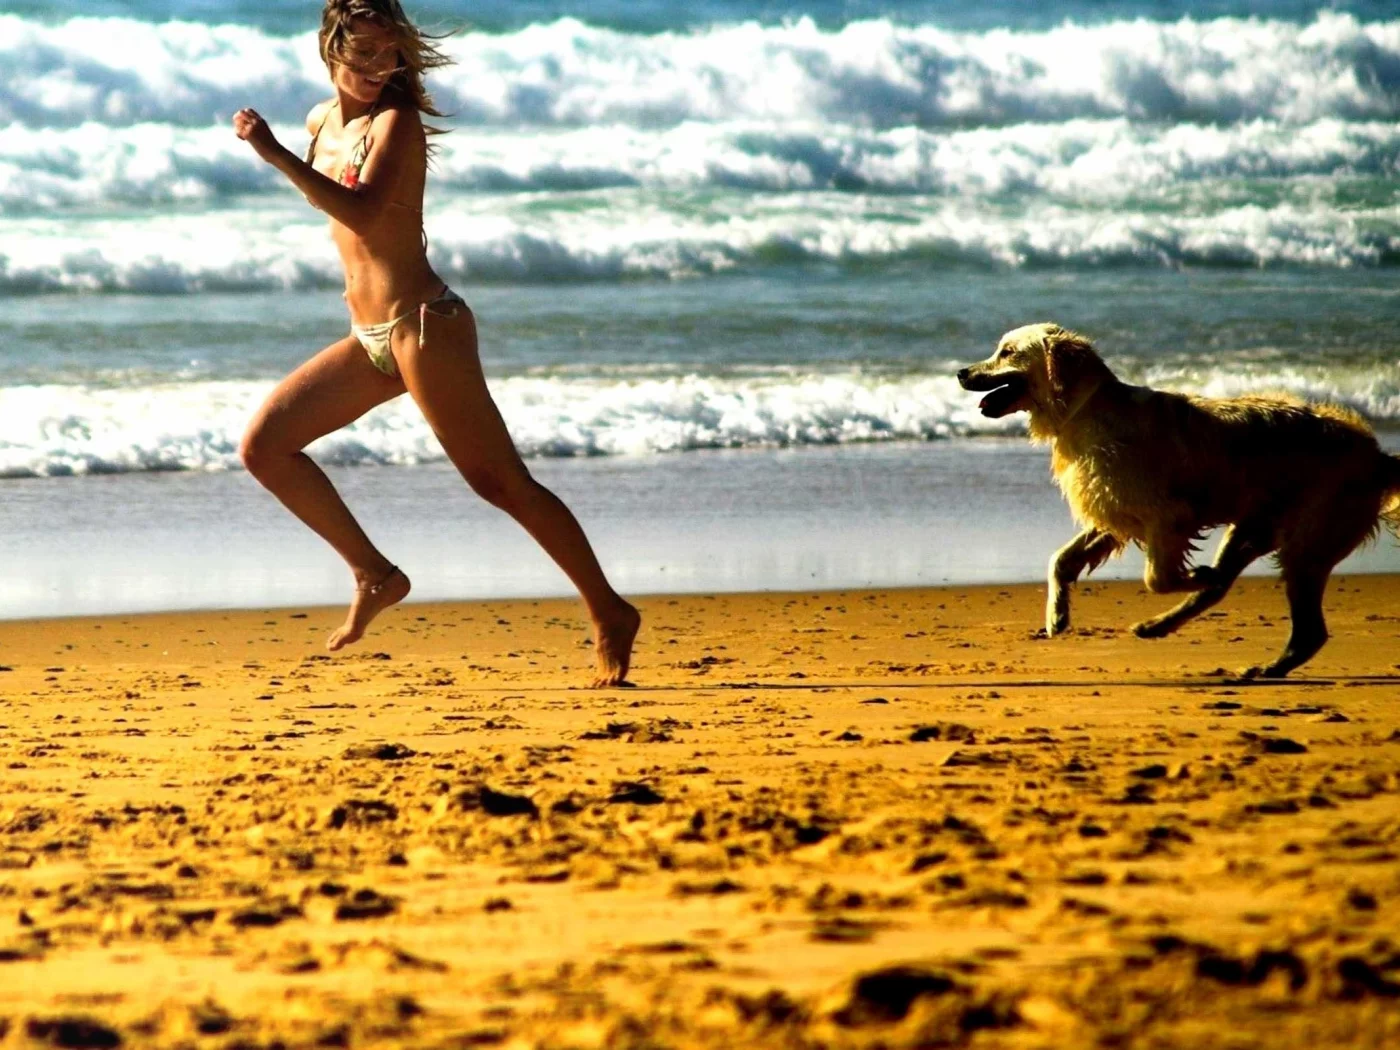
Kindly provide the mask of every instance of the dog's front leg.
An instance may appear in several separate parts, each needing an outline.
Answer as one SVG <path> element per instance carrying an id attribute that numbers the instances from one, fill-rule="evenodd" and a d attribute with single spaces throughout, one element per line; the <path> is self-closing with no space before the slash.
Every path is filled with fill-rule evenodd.
<path id="1" fill-rule="evenodd" d="M 1053 555 L 1049 564 L 1045 629 L 1047 636 L 1052 637 L 1066 630 L 1070 624 L 1069 601 L 1069 589 L 1085 570 L 1094 568 L 1121 549 L 1121 544 L 1113 535 L 1092 527 L 1083 531 Z"/>

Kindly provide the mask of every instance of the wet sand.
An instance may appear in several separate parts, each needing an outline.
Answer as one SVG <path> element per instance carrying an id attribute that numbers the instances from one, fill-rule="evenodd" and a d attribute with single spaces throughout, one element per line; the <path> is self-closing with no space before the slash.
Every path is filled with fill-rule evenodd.
<path id="1" fill-rule="evenodd" d="M 0 1020 L 5 1046 L 254 1047 L 1382 1047 L 1400 1042 L 1400 576 L 1334 579 L 1327 605 L 1333 642 L 1293 680 L 1244 684 L 1229 675 L 1278 651 L 1288 624 L 1275 581 L 1248 579 L 1214 612 L 1170 640 L 1138 641 L 1127 626 L 1168 603 L 1127 582 L 1081 587 L 1070 637 L 1037 639 L 1044 591 L 1026 586 L 646 599 L 632 688 L 590 692 L 588 625 L 574 601 L 409 605 L 386 614 L 356 651 L 329 658 L 320 648 L 341 610 L 208 613 L 0 623 Z"/>

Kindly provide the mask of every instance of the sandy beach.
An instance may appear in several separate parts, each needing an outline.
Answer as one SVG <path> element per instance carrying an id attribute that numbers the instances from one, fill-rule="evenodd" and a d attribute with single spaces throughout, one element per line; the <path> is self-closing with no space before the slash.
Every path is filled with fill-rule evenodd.
<path id="1" fill-rule="evenodd" d="M 1400 576 L 1338 577 L 1327 601 L 1333 641 L 1295 680 L 1250 686 L 1228 676 L 1281 646 L 1287 627 L 1283 597 L 1272 579 L 1246 579 L 1222 607 L 1172 640 L 1141 642 L 1126 627 L 1164 603 L 1130 582 L 1082 587 L 1070 637 L 1036 639 L 1044 592 L 1036 586 L 648 598 L 631 689 L 585 691 L 590 652 L 582 610 L 568 600 L 406 605 L 385 616 L 359 651 L 330 658 L 320 648 L 337 610 L 241 611 L 0 623 L 3 783 L 0 799 L 0 1027 L 9 1046 L 469 1047 L 1392 1046 L 1400 1036 Z"/>

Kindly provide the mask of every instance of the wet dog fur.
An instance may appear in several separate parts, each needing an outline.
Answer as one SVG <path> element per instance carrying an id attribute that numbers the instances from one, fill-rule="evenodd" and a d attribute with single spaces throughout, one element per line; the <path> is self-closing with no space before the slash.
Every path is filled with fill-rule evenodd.
<path id="1" fill-rule="evenodd" d="M 1178 606 L 1133 628 L 1143 638 L 1164 637 L 1220 601 L 1243 569 L 1262 555 L 1276 556 L 1290 607 L 1291 633 L 1281 656 L 1241 672 L 1248 677 L 1282 677 L 1314 656 L 1328 639 L 1321 602 L 1332 568 L 1386 523 L 1400 535 L 1400 458 L 1383 453 L 1366 421 L 1349 409 L 1329 404 L 1308 404 L 1285 395 L 1212 399 L 1129 385 L 1117 379 L 1084 337 L 1050 323 L 1021 326 L 1002 337 L 993 356 L 957 373 L 964 389 L 987 392 L 980 409 L 990 418 L 1027 411 L 1032 439 L 1052 446 L 1052 472 L 1083 531 L 1052 556 L 1049 568 L 1045 631 L 1052 637 L 1070 626 L 1069 595 L 1073 582 L 1134 542 L 1145 552 L 1145 586 L 1154 593 L 1190 593 Z M 1213 565 L 1191 565 L 1195 542 L 1217 525 L 1226 527 Z"/>

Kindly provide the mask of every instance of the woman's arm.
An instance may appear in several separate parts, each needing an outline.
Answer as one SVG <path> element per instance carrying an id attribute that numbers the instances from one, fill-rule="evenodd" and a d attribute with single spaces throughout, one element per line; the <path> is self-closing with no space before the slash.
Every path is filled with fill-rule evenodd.
<path id="1" fill-rule="evenodd" d="M 348 187 L 323 174 L 280 144 L 263 118 L 251 109 L 240 110 L 233 118 L 235 133 L 250 144 L 261 158 L 284 174 L 314 205 L 356 233 L 363 233 L 373 225 L 389 202 L 390 193 L 407 158 L 413 149 L 424 149 L 424 135 L 417 113 L 391 108 L 375 115 L 370 131 L 372 144 L 355 187 Z"/>

